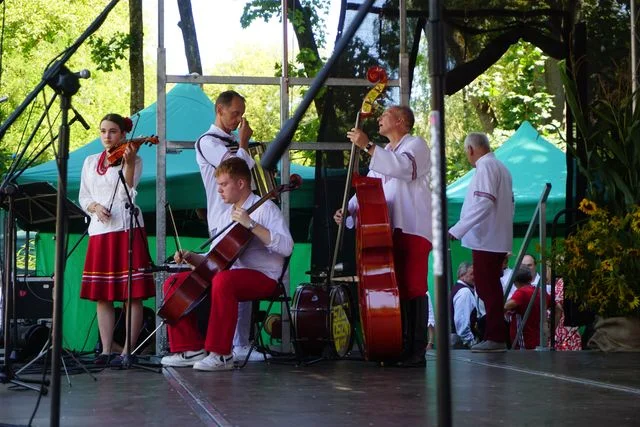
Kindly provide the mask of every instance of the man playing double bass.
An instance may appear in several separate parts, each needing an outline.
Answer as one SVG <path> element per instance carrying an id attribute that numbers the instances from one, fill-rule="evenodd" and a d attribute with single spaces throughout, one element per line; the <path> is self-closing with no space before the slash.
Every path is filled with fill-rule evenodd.
<path id="1" fill-rule="evenodd" d="M 429 186 L 430 158 L 430 151 L 423 138 L 409 134 L 414 124 L 414 115 L 411 109 L 405 106 L 391 106 L 378 119 L 379 133 L 390 141 L 384 148 L 377 147 L 362 130 L 354 128 L 347 132 L 348 139 L 371 156 L 368 176 L 381 178 L 393 233 L 393 248 L 395 269 L 400 296 L 403 324 L 404 346 L 401 366 L 425 366 L 427 304 L 426 304 L 428 257 L 432 248 L 431 239 L 431 194 Z M 357 209 L 357 202 L 354 196 L 350 201 L 348 209 L 351 216 L 345 221 L 348 228 L 353 226 L 352 218 Z M 340 208 L 334 215 L 334 220 L 339 224 L 344 217 Z"/>
<path id="2" fill-rule="evenodd" d="M 229 269 L 214 273 L 210 289 L 211 305 L 206 336 L 202 336 L 197 327 L 197 319 L 193 312 L 183 317 L 172 326 L 167 327 L 172 352 L 203 349 L 209 353 L 206 357 L 193 363 L 193 369 L 205 371 L 216 371 L 233 369 L 234 356 L 232 346 L 238 313 L 238 303 L 268 297 L 274 293 L 284 260 L 293 251 L 293 240 L 282 214 L 274 203 L 268 200 L 249 215 L 246 210 L 261 198 L 253 193 L 251 187 L 251 174 L 246 161 L 236 157 L 225 159 L 216 169 L 215 174 L 219 197 L 229 206 L 216 220 L 215 226 L 220 230 L 233 221 L 249 230 L 254 235 L 247 247 Z M 172 276 L 165 282 L 164 292 L 167 299 L 190 276 L 191 272 L 183 272 Z M 176 254 L 177 261 L 185 260 L 196 267 L 204 259 L 202 255 L 185 252 Z M 213 241 L 212 249 L 230 233 L 226 232 Z"/>

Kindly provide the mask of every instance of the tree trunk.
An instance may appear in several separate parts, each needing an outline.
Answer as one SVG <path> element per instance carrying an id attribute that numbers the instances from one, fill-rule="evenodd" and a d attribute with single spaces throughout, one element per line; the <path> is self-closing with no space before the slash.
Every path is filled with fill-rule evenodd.
<path id="1" fill-rule="evenodd" d="M 193 16 L 191 4 L 190 0 L 177 0 L 180 17 L 180 22 L 177 24 L 182 31 L 186 58 L 188 67 L 188 74 L 195 73 L 203 76 L 202 66 L 200 57 L 196 31 Z"/>
<path id="2" fill-rule="evenodd" d="M 144 108 L 144 97 L 145 93 L 144 88 L 145 84 L 144 73 L 143 40 L 142 0 L 129 0 L 130 31 L 131 41 L 130 48 L 129 63 L 131 87 L 130 108 L 130 114 L 133 115 Z"/>

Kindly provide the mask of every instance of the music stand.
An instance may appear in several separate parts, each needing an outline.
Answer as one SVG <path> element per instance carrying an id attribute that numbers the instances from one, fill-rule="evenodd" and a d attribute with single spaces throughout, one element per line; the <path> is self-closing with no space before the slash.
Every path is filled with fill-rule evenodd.
<path id="1" fill-rule="evenodd" d="M 55 230 L 57 203 L 57 189 L 47 182 L 33 182 L 19 185 L 17 193 L 13 197 L 13 204 L 14 214 L 21 229 L 33 231 L 51 231 Z M 70 200 L 66 198 L 65 203 L 65 209 L 69 221 L 76 221 L 81 220 L 86 223 L 88 216 L 83 210 Z M 7 210 L 8 201 L 1 206 Z"/>

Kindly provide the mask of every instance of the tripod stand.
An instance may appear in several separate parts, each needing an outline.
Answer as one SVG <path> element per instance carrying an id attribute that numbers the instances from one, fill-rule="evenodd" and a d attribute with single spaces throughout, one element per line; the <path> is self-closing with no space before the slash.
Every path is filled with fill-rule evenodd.
<path id="1" fill-rule="evenodd" d="M 125 206 L 128 211 L 129 224 L 128 231 L 128 263 L 127 286 L 126 319 L 126 331 L 125 350 L 121 367 L 123 369 L 127 369 L 134 367 L 159 373 L 162 370 L 156 367 L 146 366 L 138 363 L 134 363 L 135 359 L 131 351 L 132 341 L 131 333 L 132 311 L 132 302 L 133 266 L 133 257 L 134 235 L 135 229 L 142 230 L 136 219 L 139 213 L 138 207 L 134 204 L 129 191 L 127 191 L 127 185 L 122 168 L 118 171 L 119 181 L 123 186 L 127 197 L 127 201 Z M 134 218 L 137 226 L 138 227 L 134 228 Z"/>

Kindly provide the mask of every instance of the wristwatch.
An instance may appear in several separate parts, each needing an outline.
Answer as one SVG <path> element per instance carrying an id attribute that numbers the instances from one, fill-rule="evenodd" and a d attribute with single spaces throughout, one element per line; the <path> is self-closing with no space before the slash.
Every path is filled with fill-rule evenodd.
<path id="1" fill-rule="evenodd" d="M 369 141 L 366 146 L 365 145 L 364 151 L 369 152 L 369 151 L 374 145 L 375 144 L 371 141 Z"/>
<path id="2" fill-rule="evenodd" d="M 252 230 L 257 226 L 257 222 L 255 220 L 251 219 L 251 220 L 247 228 L 247 229 L 251 231 Z"/>

